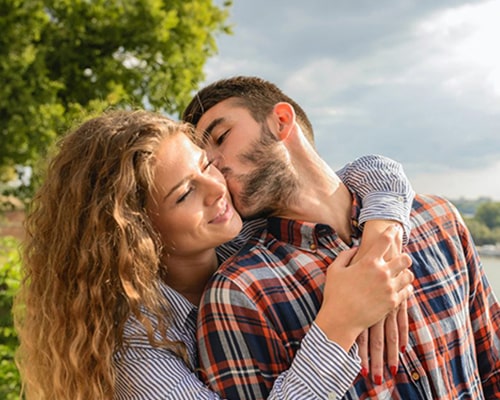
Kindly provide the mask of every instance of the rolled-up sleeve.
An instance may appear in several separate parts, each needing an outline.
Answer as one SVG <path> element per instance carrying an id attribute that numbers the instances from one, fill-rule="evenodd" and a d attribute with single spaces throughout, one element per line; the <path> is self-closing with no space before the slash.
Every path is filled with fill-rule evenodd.
<path id="1" fill-rule="evenodd" d="M 378 155 L 365 155 L 342 167 L 337 173 L 347 187 L 361 199 L 361 209 L 358 221 L 361 229 L 366 221 L 378 219 L 399 221 L 402 225 L 404 231 L 403 240 L 405 245 L 408 241 L 411 229 L 410 220 L 410 212 L 415 193 L 405 173 L 401 164 L 389 158 Z"/>

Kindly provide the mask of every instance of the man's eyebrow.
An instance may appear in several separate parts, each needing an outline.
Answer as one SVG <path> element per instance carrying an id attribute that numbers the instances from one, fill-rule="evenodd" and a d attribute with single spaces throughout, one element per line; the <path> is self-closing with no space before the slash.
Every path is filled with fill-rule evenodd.
<path id="1" fill-rule="evenodd" d="M 218 118 L 216 118 L 216 119 L 212 121 L 203 133 L 203 137 L 202 140 L 205 145 L 208 141 L 211 135 L 213 130 L 219 125 L 225 121 L 226 120 L 222 117 Z"/>

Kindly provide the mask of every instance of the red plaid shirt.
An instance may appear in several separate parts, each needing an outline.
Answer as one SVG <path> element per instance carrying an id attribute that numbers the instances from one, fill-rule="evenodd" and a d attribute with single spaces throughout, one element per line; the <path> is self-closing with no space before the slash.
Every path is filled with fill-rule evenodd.
<path id="1" fill-rule="evenodd" d="M 227 398 L 265 398 L 278 375 L 288 368 L 321 304 L 326 268 L 340 252 L 348 247 L 330 227 L 321 224 L 305 223 L 277 218 L 270 218 L 266 229 L 252 239 L 240 252 L 221 267 L 210 282 L 200 308 L 198 337 L 201 366 L 208 384 Z M 349 399 L 387 398 L 400 399 L 500 399 L 500 306 L 489 285 L 467 229 L 454 207 L 444 199 L 431 196 L 416 196 L 411 216 L 412 232 L 406 250 L 413 259 L 414 294 L 409 301 L 410 336 L 408 349 L 400 358 L 400 367 L 395 377 L 385 371 L 383 384 L 376 386 L 359 375 L 347 393 L 337 394 Z M 359 210 L 355 201 L 353 209 L 356 217 Z"/>

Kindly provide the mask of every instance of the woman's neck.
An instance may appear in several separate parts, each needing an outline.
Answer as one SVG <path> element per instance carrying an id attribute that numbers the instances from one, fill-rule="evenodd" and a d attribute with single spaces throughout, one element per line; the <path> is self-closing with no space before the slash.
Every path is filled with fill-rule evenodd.
<path id="1" fill-rule="evenodd" d="M 166 254 L 163 258 L 163 263 L 166 269 L 165 280 L 167 284 L 185 297 L 194 305 L 198 305 L 200 301 L 202 293 L 209 279 L 218 268 L 218 261 L 215 249 L 188 255 L 170 255 Z"/>

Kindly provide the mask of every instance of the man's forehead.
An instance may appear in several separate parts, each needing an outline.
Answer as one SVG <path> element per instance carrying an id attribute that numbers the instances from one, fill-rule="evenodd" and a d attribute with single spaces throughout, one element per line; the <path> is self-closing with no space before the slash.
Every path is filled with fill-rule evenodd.
<path id="1" fill-rule="evenodd" d="M 204 112 L 196 125 L 197 130 L 201 129 L 211 131 L 217 126 L 224 122 L 230 122 L 236 119 L 233 117 L 235 109 L 247 110 L 247 109 L 241 99 L 232 97 L 224 100 L 216 104 L 209 109 Z"/>

